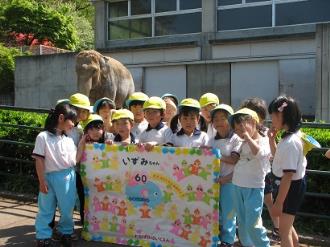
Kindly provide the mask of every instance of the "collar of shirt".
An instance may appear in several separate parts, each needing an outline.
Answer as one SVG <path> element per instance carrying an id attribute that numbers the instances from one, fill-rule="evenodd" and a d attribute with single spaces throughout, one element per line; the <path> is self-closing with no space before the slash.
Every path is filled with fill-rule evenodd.
<path id="1" fill-rule="evenodd" d="M 195 128 L 193 134 L 193 136 L 198 136 L 202 133 L 201 132 L 199 129 Z M 185 134 L 183 128 L 181 128 L 179 132 L 178 130 L 177 134 L 176 132 L 177 136 L 181 136 Z"/>
<path id="2" fill-rule="evenodd" d="M 116 136 L 115 134 L 114 141 L 115 142 L 121 142 L 122 140 L 121 136 L 118 134 Z M 131 144 L 135 144 L 135 137 L 131 132 L 130 134 Z"/>
<path id="3" fill-rule="evenodd" d="M 213 138 L 216 140 L 224 139 L 231 138 L 233 136 L 234 132 L 232 131 L 230 131 L 228 135 L 224 137 L 220 136 L 221 135 L 217 132 L 216 136 Z"/>
<path id="4" fill-rule="evenodd" d="M 153 129 L 159 130 L 163 128 L 165 126 L 163 122 L 160 122 L 157 126 L 153 128 L 154 127 L 149 126 L 151 125 L 149 123 L 148 126 L 146 130 L 147 131 L 149 131 Z"/>

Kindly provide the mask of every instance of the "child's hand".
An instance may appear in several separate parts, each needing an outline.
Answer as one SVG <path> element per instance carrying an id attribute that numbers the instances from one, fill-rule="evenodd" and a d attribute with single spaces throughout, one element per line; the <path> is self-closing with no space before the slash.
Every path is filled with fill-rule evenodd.
<path id="1" fill-rule="evenodd" d="M 111 140 L 107 140 L 106 139 L 105 144 L 113 145 L 115 143 Z"/>
<path id="2" fill-rule="evenodd" d="M 49 193 L 48 192 L 48 186 L 46 182 L 44 181 L 40 181 L 39 184 L 39 191 L 45 194 Z"/>
<path id="3" fill-rule="evenodd" d="M 276 201 L 275 202 L 272 207 L 271 210 L 270 214 L 274 217 L 278 217 L 281 216 L 283 208 L 283 204 Z"/>
<path id="4" fill-rule="evenodd" d="M 222 178 L 224 177 L 219 177 L 216 182 L 222 185 L 227 183 L 226 179 Z"/>
<path id="5" fill-rule="evenodd" d="M 329 160 L 330 158 L 330 149 L 326 151 L 328 152 L 325 153 L 325 158 L 326 156 Z"/>
<path id="6" fill-rule="evenodd" d="M 278 130 L 273 127 L 272 127 L 268 130 L 267 134 L 269 139 L 274 140 L 275 140 Z"/>
<path id="7" fill-rule="evenodd" d="M 241 131 L 243 139 L 246 140 L 250 138 L 250 136 L 246 128 L 242 122 L 240 125 L 241 129 L 242 133 Z"/>
<path id="8" fill-rule="evenodd" d="M 151 152 L 149 151 L 153 151 L 152 150 L 155 145 L 154 145 L 150 143 L 145 143 L 144 146 L 146 151 Z"/>

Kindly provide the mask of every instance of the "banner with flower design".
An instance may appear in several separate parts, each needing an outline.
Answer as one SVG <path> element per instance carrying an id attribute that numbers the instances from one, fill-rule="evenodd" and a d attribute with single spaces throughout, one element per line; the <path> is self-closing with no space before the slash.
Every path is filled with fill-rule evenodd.
<path id="1" fill-rule="evenodd" d="M 85 191 L 85 222 L 82 235 L 85 240 L 106 242 L 126 245 L 159 247 L 166 246 L 217 246 L 219 230 L 219 184 L 215 182 L 220 170 L 220 153 L 219 149 L 195 148 L 156 147 L 149 153 L 142 148 L 134 145 L 124 146 L 101 144 L 87 144 L 81 164 L 81 174 Z"/>

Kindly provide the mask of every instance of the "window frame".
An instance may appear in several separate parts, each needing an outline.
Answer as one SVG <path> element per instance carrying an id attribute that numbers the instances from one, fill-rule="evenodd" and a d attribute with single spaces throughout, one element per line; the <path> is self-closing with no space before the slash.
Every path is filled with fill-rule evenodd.
<path id="1" fill-rule="evenodd" d="M 216 12 L 217 10 L 216 16 L 218 19 L 218 15 L 219 11 L 224 10 L 242 8 L 251 7 L 266 6 L 271 5 L 272 7 L 272 17 L 271 15 L 272 21 L 272 25 L 269 27 L 277 27 L 276 24 L 276 5 L 281 4 L 289 3 L 302 2 L 309 1 L 307 0 L 265 0 L 261 2 L 251 2 L 247 3 L 246 0 L 240 0 L 243 2 L 239 4 L 224 5 L 222 6 L 218 5 L 218 1 L 216 4 L 217 4 Z M 219 28 L 217 25 L 217 32 L 224 31 L 242 30 L 246 30 L 255 29 L 265 28 L 265 27 L 245 28 L 229 30 L 219 30 Z"/>
<path id="2" fill-rule="evenodd" d="M 147 14 L 135 15 L 131 15 L 131 1 L 133 0 L 122 0 L 126 2 L 128 2 L 128 9 L 127 16 L 116 17 L 110 18 L 109 7 L 109 3 L 110 5 L 111 1 L 107 1 L 106 14 L 106 18 L 107 22 L 106 26 L 107 34 L 107 41 L 112 41 L 125 40 L 127 39 L 109 39 L 109 23 L 112 21 L 129 20 L 147 18 L 151 18 L 151 26 L 152 28 L 150 37 L 143 37 L 146 38 L 163 37 L 167 36 L 180 35 L 186 35 L 184 34 L 175 34 L 156 36 L 155 33 L 155 21 L 156 17 L 167 16 L 184 14 L 199 13 L 199 11 L 202 15 L 202 8 L 188 9 L 181 10 L 180 7 L 180 0 L 176 0 L 176 11 L 156 12 L 156 0 L 151 0 L 151 13 Z M 141 38 L 134 38 L 132 39 L 128 39 L 130 40 L 143 39 Z M 197 34 L 195 33 L 186 33 L 189 34 Z"/>

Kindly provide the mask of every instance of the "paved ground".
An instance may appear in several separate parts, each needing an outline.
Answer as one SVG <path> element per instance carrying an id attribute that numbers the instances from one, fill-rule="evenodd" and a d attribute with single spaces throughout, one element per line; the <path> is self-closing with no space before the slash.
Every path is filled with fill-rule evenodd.
<path id="1" fill-rule="evenodd" d="M 20 202 L 13 200 L 0 197 L 0 246 L 35 246 L 34 237 L 35 237 L 34 226 L 34 222 L 37 211 L 37 207 L 36 203 L 30 202 Z M 90 247 L 115 246 L 115 245 L 100 243 L 88 242 L 81 240 L 73 244 L 76 246 L 86 247 Z M 322 246 L 319 244 L 315 244 L 317 242 L 313 240 L 309 242 L 314 244 L 313 245 L 306 245 L 308 244 L 300 245 L 305 247 L 310 246 Z M 74 215 L 74 218 L 77 222 L 78 218 L 78 215 Z M 80 232 L 80 226 L 75 230 Z M 329 245 L 321 245 L 324 246 L 330 246 L 330 242 Z M 280 246 L 278 245 L 272 245 L 275 246 Z"/>

